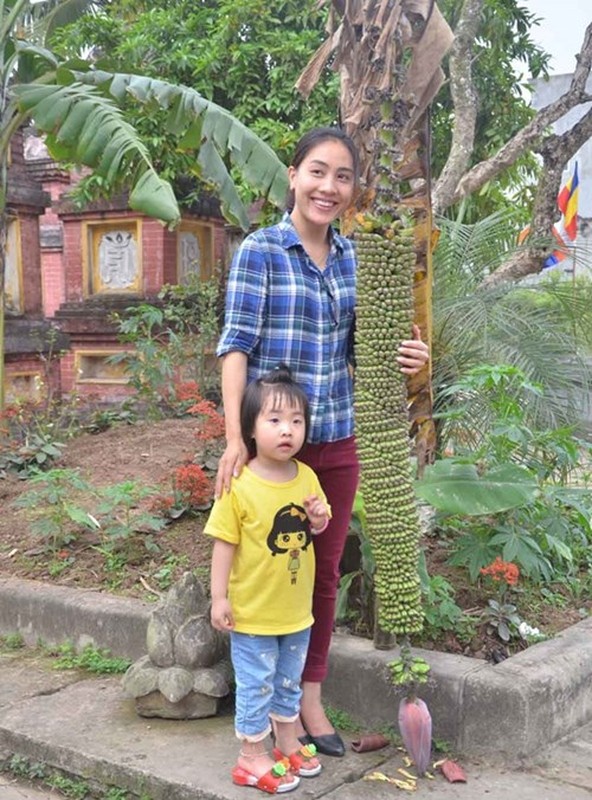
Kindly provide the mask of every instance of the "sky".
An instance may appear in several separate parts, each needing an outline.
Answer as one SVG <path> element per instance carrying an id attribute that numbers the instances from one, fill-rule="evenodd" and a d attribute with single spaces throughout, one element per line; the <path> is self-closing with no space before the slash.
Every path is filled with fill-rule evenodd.
<path id="1" fill-rule="evenodd" d="M 592 0 L 522 0 L 521 5 L 525 6 L 538 17 L 542 18 L 540 25 L 531 31 L 532 38 L 553 56 L 550 66 L 550 74 L 572 73 L 575 67 L 575 54 L 579 52 L 583 40 L 585 29 L 592 20 Z"/>

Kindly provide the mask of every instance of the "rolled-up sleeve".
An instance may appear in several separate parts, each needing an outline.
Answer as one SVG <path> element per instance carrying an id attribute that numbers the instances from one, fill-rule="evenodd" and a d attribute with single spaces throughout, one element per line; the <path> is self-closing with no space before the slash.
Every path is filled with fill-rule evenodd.
<path id="1" fill-rule="evenodd" d="M 229 273 L 225 305 L 225 321 L 216 352 L 218 357 L 233 351 L 239 351 L 250 355 L 258 345 L 265 315 L 267 288 L 267 264 L 264 250 L 255 233 L 245 239 L 235 254 Z"/>

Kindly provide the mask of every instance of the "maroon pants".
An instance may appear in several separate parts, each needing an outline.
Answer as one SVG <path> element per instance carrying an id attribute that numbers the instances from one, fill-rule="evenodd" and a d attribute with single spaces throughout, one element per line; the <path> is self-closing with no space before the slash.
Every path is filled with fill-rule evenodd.
<path id="1" fill-rule="evenodd" d="M 332 518 L 324 532 L 313 538 L 316 562 L 316 570 L 313 600 L 314 623 L 312 627 L 307 659 L 302 677 L 304 681 L 323 682 L 328 672 L 328 656 L 333 628 L 338 583 L 340 578 L 339 567 L 345 545 L 355 495 L 358 485 L 359 467 L 354 436 L 336 442 L 317 444 L 307 444 L 296 458 L 311 467 L 318 477 L 332 510 Z"/>

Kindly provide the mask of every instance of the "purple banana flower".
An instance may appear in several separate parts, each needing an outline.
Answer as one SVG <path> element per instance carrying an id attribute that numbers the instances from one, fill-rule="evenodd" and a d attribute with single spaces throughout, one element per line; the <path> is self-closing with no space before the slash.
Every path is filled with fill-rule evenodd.
<path id="1" fill-rule="evenodd" d="M 430 713 L 425 702 L 417 697 L 404 697 L 399 704 L 398 719 L 399 730 L 405 747 L 410 757 L 414 763 L 417 771 L 420 776 L 424 775 L 429 764 L 431 755 L 432 721 Z"/>

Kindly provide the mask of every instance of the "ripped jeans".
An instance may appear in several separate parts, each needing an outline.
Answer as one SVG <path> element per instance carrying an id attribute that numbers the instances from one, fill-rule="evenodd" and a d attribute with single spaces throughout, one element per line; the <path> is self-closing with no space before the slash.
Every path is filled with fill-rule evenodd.
<path id="1" fill-rule="evenodd" d="M 300 684 L 310 636 L 310 628 L 295 633 L 277 636 L 269 635 L 255 635 L 230 632 L 231 656 L 236 681 L 235 730 L 237 738 L 252 742 L 259 742 L 270 733 L 270 718 L 285 722 L 293 721 L 298 717 L 300 709 L 301 689 Z"/>

